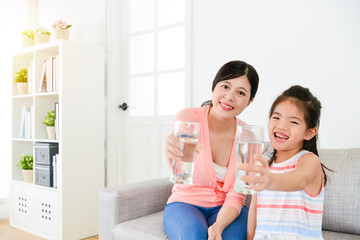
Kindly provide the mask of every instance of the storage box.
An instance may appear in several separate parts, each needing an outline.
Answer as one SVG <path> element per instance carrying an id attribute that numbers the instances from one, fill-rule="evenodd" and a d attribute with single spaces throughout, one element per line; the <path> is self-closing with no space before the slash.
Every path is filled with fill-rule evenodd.
<path id="1" fill-rule="evenodd" d="M 51 187 L 53 186 L 53 170 L 52 166 L 44 165 L 37 165 L 35 168 L 35 184 L 44 186 Z"/>
<path id="2" fill-rule="evenodd" d="M 35 145 L 35 161 L 36 165 L 38 164 L 51 166 L 52 164 L 52 156 L 58 153 L 58 143 L 44 143 L 36 142 Z"/>

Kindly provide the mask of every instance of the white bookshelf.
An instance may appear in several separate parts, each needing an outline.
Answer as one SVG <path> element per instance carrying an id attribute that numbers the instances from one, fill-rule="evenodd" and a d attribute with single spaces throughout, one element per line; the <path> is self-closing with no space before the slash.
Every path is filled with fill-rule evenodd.
<path id="1" fill-rule="evenodd" d="M 59 40 L 26 48 L 13 55 L 13 73 L 21 68 L 30 66 L 33 61 L 31 88 L 33 91 L 24 95 L 19 95 L 15 83 L 12 84 L 12 181 L 10 221 L 11 226 L 31 233 L 47 239 L 81 239 L 98 234 L 98 192 L 104 185 L 104 48 L 95 46 L 90 46 L 70 41 Z M 36 142 L 44 142 L 57 143 L 59 148 L 58 177 L 58 188 L 46 187 L 35 184 L 35 147 Z M 51 56 L 58 56 L 58 90 L 47 92 L 39 92 L 43 62 Z M 48 110 L 55 110 L 55 102 L 59 102 L 59 136 L 57 140 L 48 140 L 46 126 L 41 122 Z M 34 176 L 33 183 L 23 182 L 22 170 L 16 166 L 21 154 L 32 154 L 34 158 Z M 22 107 L 33 105 L 32 109 L 30 138 L 23 138 L 20 133 L 22 114 Z"/>

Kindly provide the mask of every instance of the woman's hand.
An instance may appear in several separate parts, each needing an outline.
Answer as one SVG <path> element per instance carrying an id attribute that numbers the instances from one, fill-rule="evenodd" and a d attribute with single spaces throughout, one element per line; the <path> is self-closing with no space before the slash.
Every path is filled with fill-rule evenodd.
<path id="1" fill-rule="evenodd" d="M 180 148 L 181 146 L 179 140 L 175 138 L 173 134 L 171 134 L 167 137 L 165 149 L 166 153 L 166 157 L 168 165 L 169 168 L 172 169 L 172 162 L 173 160 L 177 160 L 180 161 L 182 156 L 183 156 L 182 150 Z"/>
<path id="2" fill-rule="evenodd" d="M 260 163 L 260 165 L 253 165 L 245 164 L 245 168 L 244 169 L 245 171 L 259 173 L 259 176 L 253 176 L 255 175 L 249 176 L 242 176 L 241 179 L 246 182 L 250 184 L 250 187 L 256 191 L 261 191 L 265 189 L 269 183 L 270 179 L 270 171 L 268 163 L 268 160 L 264 157 L 261 155 L 258 154 L 254 155 L 255 162 L 256 161 Z"/>
<path id="3" fill-rule="evenodd" d="M 167 137 L 165 149 L 165 153 L 168 165 L 169 168 L 172 169 L 172 161 L 175 160 L 180 161 L 183 156 L 183 151 L 182 153 L 181 145 L 180 141 L 176 138 L 175 138 L 173 134 L 171 134 Z M 198 154 L 201 150 L 200 144 L 198 143 L 197 142 L 196 151 Z"/>
<path id="4" fill-rule="evenodd" d="M 213 225 L 208 228 L 208 240 L 222 240 L 222 235 L 221 237 L 222 231 L 219 226 L 218 226 L 215 221 L 215 223 Z"/>

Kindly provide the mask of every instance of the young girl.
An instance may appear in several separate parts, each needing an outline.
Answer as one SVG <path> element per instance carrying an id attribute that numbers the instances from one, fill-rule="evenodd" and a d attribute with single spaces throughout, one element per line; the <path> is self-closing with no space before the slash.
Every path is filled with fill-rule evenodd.
<path id="1" fill-rule="evenodd" d="M 317 98 L 312 95 L 309 89 L 298 86 L 292 86 L 276 99 L 270 110 L 270 117 L 268 127 L 269 138 L 274 151 L 264 153 L 263 158 L 258 157 L 264 166 L 261 177 L 250 179 L 242 178 L 250 183 L 253 188 L 258 191 L 267 189 L 253 196 L 249 212 L 248 223 L 248 239 L 310 240 L 322 239 L 322 221 L 324 194 L 324 187 L 327 178 L 322 164 L 318 156 L 317 145 L 317 136 L 320 118 L 321 104 Z M 254 170 L 248 165 L 247 170 Z M 270 167 L 265 166 L 268 161 Z"/>

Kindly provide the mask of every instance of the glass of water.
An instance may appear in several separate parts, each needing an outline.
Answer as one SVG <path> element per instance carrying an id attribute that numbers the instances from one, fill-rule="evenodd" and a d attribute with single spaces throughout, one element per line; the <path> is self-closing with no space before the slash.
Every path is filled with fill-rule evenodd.
<path id="1" fill-rule="evenodd" d="M 237 163 L 235 180 L 234 189 L 238 192 L 244 194 L 253 194 L 257 192 L 250 188 L 250 184 L 245 182 L 241 180 L 241 176 L 253 176 L 258 173 L 244 171 L 244 164 L 256 165 L 257 164 L 253 158 L 254 154 L 261 154 L 263 149 L 264 141 L 264 128 L 260 126 L 250 125 L 238 125 L 236 132 L 236 159 Z"/>
<path id="2" fill-rule="evenodd" d="M 181 145 L 180 147 L 183 153 L 183 156 L 180 161 L 173 160 L 172 165 L 172 172 L 170 177 L 170 181 L 177 184 L 183 184 L 187 185 L 192 184 L 193 180 L 194 159 L 195 155 L 196 147 L 198 140 L 199 131 L 200 125 L 196 122 L 192 122 L 176 121 L 174 129 L 174 135 L 179 141 Z"/>

